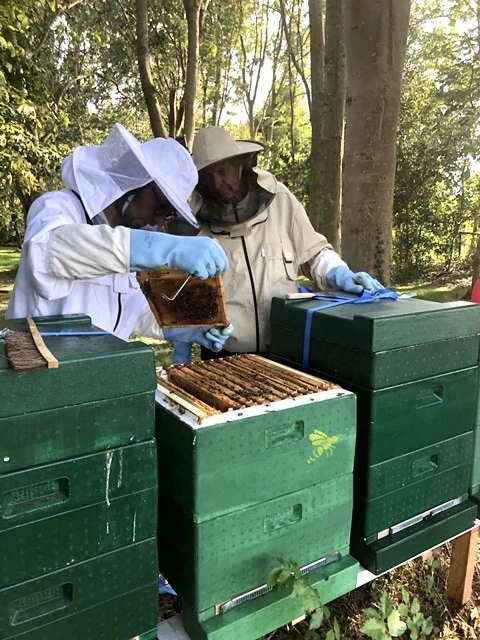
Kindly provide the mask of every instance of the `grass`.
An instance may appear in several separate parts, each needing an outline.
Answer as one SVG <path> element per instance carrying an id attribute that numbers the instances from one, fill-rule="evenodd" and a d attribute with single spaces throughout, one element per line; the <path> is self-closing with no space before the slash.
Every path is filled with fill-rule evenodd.
<path id="1" fill-rule="evenodd" d="M 15 248 L 0 248 L 0 320 L 4 318 L 17 269 L 20 257 L 20 251 Z"/>
<path id="2" fill-rule="evenodd" d="M 20 255 L 20 250 L 16 248 L 0 248 L 0 272 L 10 271 L 16 269 L 19 261 Z"/>
<path id="3" fill-rule="evenodd" d="M 416 293 L 416 297 L 420 299 L 443 303 L 446 302 L 461 300 L 464 296 L 468 288 L 468 283 L 458 283 L 440 284 L 438 285 L 431 283 L 417 283 L 403 286 L 399 286 L 396 290 L 402 294 L 409 294 Z"/>

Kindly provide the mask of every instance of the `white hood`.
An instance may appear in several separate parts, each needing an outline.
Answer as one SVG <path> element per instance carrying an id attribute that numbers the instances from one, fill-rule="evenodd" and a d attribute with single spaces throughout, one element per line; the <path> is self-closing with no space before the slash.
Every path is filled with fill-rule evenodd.
<path id="1" fill-rule="evenodd" d="M 132 134 L 117 122 L 101 146 L 79 146 L 62 163 L 62 178 L 65 184 L 79 195 L 90 218 L 94 217 L 126 193 L 143 186 L 153 181 L 159 188 L 178 213 L 193 226 L 199 227 L 187 201 L 197 183 L 198 177 L 197 171 L 188 151 L 172 138 L 156 138 L 141 144 Z"/>

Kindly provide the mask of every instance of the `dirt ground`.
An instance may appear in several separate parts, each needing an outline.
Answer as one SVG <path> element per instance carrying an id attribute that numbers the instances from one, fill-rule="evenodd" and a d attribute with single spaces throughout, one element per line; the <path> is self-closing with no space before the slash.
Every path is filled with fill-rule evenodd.
<path id="1" fill-rule="evenodd" d="M 411 598 L 417 596 L 420 606 L 420 610 L 425 617 L 432 616 L 433 630 L 428 637 L 432 639 L 480 639 L 480 547 L 477 553 L 477 562 L 474 575 L 472 596 L 469 602 L 462 607 L 456 605 L 446 597 L 446 584 L 449 570 L 451 545 L 446 544 L 427 559 L 416 559 L 382 577 L 347 594 L 328 604 L 331 614 L 331 618 L 336 617 L 340 628 L 341 640 L 360 640 L 368 637 L 359 630 L 367 617 L 362 611 L 368 607 L 378 608 L 381 594 L 385 590 L 394 602 L 398 603 L 401 599 L 401 591 L 403 586 L 409 591 Z M 299 622 L 295 626 L 289 625 L 281 628 L 264 637 L 262 640 L 300 640 L 305 637 L 308 627 L 308 622 Z M 179 611 L 180 605 L 177 598 L 165 595 L 159 597 L 159 619 L 165 619 Z M 320 628 L 320 638 L 325 638 L 328 627 Z M 408 632 L 401 637 L 411 638 Z"/>

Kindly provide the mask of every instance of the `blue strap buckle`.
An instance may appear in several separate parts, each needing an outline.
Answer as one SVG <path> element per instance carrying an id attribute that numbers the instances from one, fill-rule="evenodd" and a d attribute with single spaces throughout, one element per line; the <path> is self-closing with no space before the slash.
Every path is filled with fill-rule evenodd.
<path id="1" fill-rule="evenodd" d="M 307 312 L 305 324 L 303 348 L 302 367 L 304 371 L 308 371 L 310 355 L 311 330 L 313 318 L 313 314 L 317 311 L 327 309 L 345 304 L 361 304 L 374 302 L 383 299 L 397 300 L 399 294 L 394 291 L 389 289 L 382 289 L 372 292 L 365 289 L 361 295 L 355 298 L 345 296 L 340 293 L 332 295 L 323 295 L 320 293 L 312 297 L 312 299 L 326 301 L 330 303 L 308 309 Z M 307 287 L 299 287 L 299 292 L 304 293 L 311 292 Z"/>

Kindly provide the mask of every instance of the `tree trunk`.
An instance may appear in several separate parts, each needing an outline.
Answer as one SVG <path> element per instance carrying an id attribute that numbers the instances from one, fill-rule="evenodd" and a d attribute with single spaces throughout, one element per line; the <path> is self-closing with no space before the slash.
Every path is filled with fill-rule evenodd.
<path id="1" fill-rule="evenodd" d="M 347 67 L 345 144 L 343 186 L 342 255 L 352 269 L 370 271 L 386 284 L 390 284 L 390 271 L 392 244 L 392 216 L 396 153 L 396 134 L 401 92 L 401 84 L 410 10 L 410 0 L 346 0 L 345 5 L 345 36 Z"/>
<path id="2" fill-rule="evenodd" d="M 155 137 L 168 137 L 168 131 L 164 123 L 160 106 L 157 100 L 151 70 L 150 63 L 148 39 L 148 0 L 136 0 L 136 27 L 137 49 L 137 59 L 142 90 L 145 100 L 149 117 L 152 132 Z"/>
<path id="3" fill-rule="evenodd" d="M 473 267 L 472 273 L 472 277 L 471 286 L 468 291 L 468 299 L 470 299 L 473 287 L 475 284 L 480 274 L 480 238 L 479 236 L 474 255 L 472 267 Z M 477 45 L 477 54 L 480 60 L 480 2 L 476 1 L 476 15 L 477 21 L 476 25 Z M 477 218 L 475 218 L 474 227 L 473 231 L 477 231 Z M 472 236 L 472 242 L 474 237 L 476 236 Z"/>
<path id="4" fill-rule="evenodd" d="M 342 150 L 345 105 L 345 59 L 342 0 L 326 0 L 325 31 L 325 47 L 323 77 L 323 104 L 321 110 L 321 139 L 318 140 L 319 128 L 317 123 L 314 136 L 312 122 L 312 157 L 316 160 L 311 163 L 310 186 L 310 212 L 314 212 L 315 228 L 326 236 L 336 250 L 340 248 L 340 216 L 341 196 Z"/>
<path id="5" fill-rule="evenodd" d="M 196 97 L 197 83 L 197 78 L 199 63 L 200 20 L 201 4 L 201 0 L 183 0 L 187 20 L 188 38 L 187 58 L 186 79 L 184 97 L 184 133 L 187 149 L 191 150 L 195 133 Z"/>
<path id="6" fill-rule="evenodd" d="M 324 184 L 324 151 L 322 141 L 322 126 L 324 106 L 324 37 L 322 8 L 323 0 L 309 0 L 310 43 L 311 47 L 311 89 L 310 118 L 312 131 L 310 165 L 309 188 L 309 216 L 313 226 L 317 231 L 325 233 L 322 227 L 324 222 L 322 205 Z"/>

